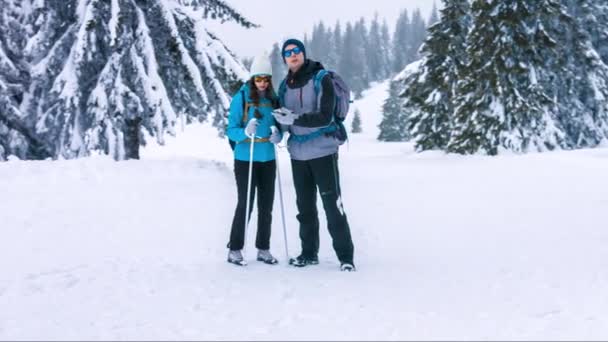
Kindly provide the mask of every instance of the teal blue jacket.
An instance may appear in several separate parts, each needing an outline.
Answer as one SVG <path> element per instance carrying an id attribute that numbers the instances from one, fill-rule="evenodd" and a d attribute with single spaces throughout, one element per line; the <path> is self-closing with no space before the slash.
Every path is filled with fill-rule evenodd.
<path id="1" fill-rule="evenodd" d="M 242 161 L 250 161 L 250 141 L 245 133 L 245 128 L 250 120 L 254 118 L 254 113 L 257 108 L 262 117 L 257 121 L 259 122 L 256 133 L 256 139 L 254 145 L 253 161 L 262 162 L 270 161 L 275 159 L 274 146 L 268 139 L 271 134 L 271 126 L 277 126 L 272 115 L 273 107 L 273 101 L 265 98 L 260 100 L 259 106 L 255 106 L 250 97 L 250 89 L 248 84 L 245 84 L 233 97 L 231 102 L 226 133 L 229 139 L 235 141 L 236 145 L 234 149 L 234 159 Z M 245 98 L 246 104 L 245 106 L 243 102 L 243 94 Z M 247 112 L 245 116 L 243 110 L 246 107 Z M 271 95 L 276 98 L 276 93 Z"/>

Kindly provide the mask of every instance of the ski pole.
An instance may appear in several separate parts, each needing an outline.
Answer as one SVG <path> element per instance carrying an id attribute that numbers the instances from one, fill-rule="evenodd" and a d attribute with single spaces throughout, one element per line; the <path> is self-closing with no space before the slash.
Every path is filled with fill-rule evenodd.
<path id="1" fill-rule="evenodd" d="M 246 217 L 244 233 L 243 256 L 244 260 L 246 260 L 247 231 L 250 219 L 250 201 L 252 181 L 253 163 L 253 158 L 255 138 L 255 132 L 251 136 L 247 135 L 250 140 L 250 154 L 249 159 L 248 182 L 247 188 L 246 209 Z M 257 119 L 253 118 L 252 121 Z"/>
<path id="2" fill-rule="evenodd" d="M 285 217 L 284 209 L 284 205 L 282 192 L 282 188 L 280 172 L 279 161 L 277 148 L 275 145 L 274 149 L 277 172 L 277 177 L 279 193 L 279 196 L 281 212 L 282 222 L 284 237 L 285 253 L 287 264 L 289 263 L 288 241 L 287 237 Z M 277 131 L 277 127 L 273 126 L 271 128 L 273 135 Z"/>

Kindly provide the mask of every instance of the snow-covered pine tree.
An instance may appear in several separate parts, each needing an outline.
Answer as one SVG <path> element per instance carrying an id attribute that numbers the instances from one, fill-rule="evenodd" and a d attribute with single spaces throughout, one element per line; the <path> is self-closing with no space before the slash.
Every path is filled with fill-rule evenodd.
<path id="1" fill-rule="evenodd" d="M 381 79 L 387 79 L 391 74 L 392 67 L 391 62 L 392 58 L 391 47 L 391 38 L 387 21 L 384 18 L 381 30 L 381 39 L 382 61 L 382 73 Z"/>
<path id="2" fill-rule="evenodd" d="M 342 43 L 343 45 L 342 36 L 342 31 L 340 22 L 338 21 L 335 26 L 333 30 L 329 36 L 330 49 L 328 52 L 328 59 L 326 67 L 336 70 L 340 73 L 340 57 L 342 53 Z M 329 34 L 329 28 L 328 31 Z"/>
<path id="3" fill-rule="evenodd" d="M 365 81 L 363 69 L 361 67 L 363 58 L 362 54 L 361 43 L 358 39 L 357 31 L 354 30 L 353 25 L 349 22 L 346 27 L 343 37 L 343 42 L 339 68 L 341 75 L 349 86 L 356 97 L 360 97 L 362 91 L 366 88 L 367 84 Z"/>
<path id="4" fill-rule="evenodd" d="M 545 59 L 555 72 L 555 76 L 549 80 L 545 87 L 558 105 L 559 111 L 558 120 L 568 136 L 566 147 L 594 147 L 608 137 L 608 66 L 604 63 L 593 45 L 594 37 L 598 38 L 596 28 L 588 22 L 572 16 L 569 12 L 573 8 L 565 8 L 556 3 L 554 11 L 554 20 L 547 22 L 543 27 L 557 43 L 558 56 L 546 55 Z M 593 2 L 579 1 L 577 5 L 583 14 L 583 18 L 589 19 L 595 15 L 588 12 Z M 597 11 L 601 12 L 598 6 Z"/>
<path id="5" fill-rule="evenodd" d="M 411 61 L 407 52 L 411 50 L 410 43 L 410 22 L 408 12 L 407 10 L 403 10 L 397 20 L 392 43 L 392 71 L 395 73 L 402 71 L 406 65 L 408 65 Z"/>
<path id="6" fill-rule="evenodd" d="M 253 61 L 254 57 L 249 57 L 245 56 L 247 57 L 243 57 L 241 61 L 243 65 L 243 66 L 246 70 L 250 70 L 253 63 Z"/>
<path id="7" fill-rule="evenodd" d="M 443 0 L 444 5 L 441 11 L 440 21 L 430 27 L 428 37 L 421 50 L 425 57 L 422 62 L 420 70 L 404 81 L 409 83 L 404 84 L 404 111 L 413 113 L 408 122 L 408 129 L 416 144 L 416 149 L 420 151 L 445 148 L 450 138 L 452 120 L 454 111 L 455 89 L 462 69 L 466 63 L 466 40 L 471 24 L 469 0 Z"/>
<path id="8" fill-rule="evenodd" d="M 361 133 L 362 131 L 361 113 L 360 112 L 358 108 L 356 108 L 354 112 L 354 116 L 351 125 L 351 132 L 356 134 L 357 133 Z"/>
<path id="9" fill-rule="evenodd" d="M 419 50 L 426 38 L 426 25 L 422 15 L 420 9 L 417 8 L 412 15 L 409 32 L 409 38 L 408 50 L 406 50 L 406 55 L 408 62 L 408 64 L 421 58 L 422 57 Z"/>
<path id="10" fill-rule="evenodd" d="M 67 0 L 63 1 L 37 1 L 32 3 L 31 14 L 24 23 L 30 33 L 24 50 L 32 81 L 24 95 L 20 109 L 27 121 L 36 121 L 36 133 L 53 151 L 53 155 L 69 158 L 86 155 L 93 150 L 100 150 L 118 159 L 136 157 L 141 135 L 139 124 L 162 144 L 166 133 L 173 134 L 179 118 L 187 120 L 211 120 L 223 132 L 224 114 L 229 105 L 228 89 L 247 75 L 241 63 L 218 38 L 205 28 L 208 20 L 234 21 L 246 27 L 255 26 L 221 0 L 178 0 L 156 1 L 130 0 Z"/>
<path id="11" fill-rule="evenodd" d="M 270 54 L 270 58 L 271 62 L 273 75 L 272 76 L 273 85 L 275 89 L 278 89 L 280 83 L 285 77 L 287 73 L 287 68 L 282 58 L 281 51 L 279 44 L 275 42 L 272 49 Z"/>
<path id="12" fill-rule="evenodd" d="M 30 1 L 4 0 L 0 8 L 0 151 L 0 159 L 4 159 L 9 155 L 14 155 L 24 159 L 44 159 L 52 155 L 48 148 L 35 133 L 34 123 L 27 120 L 19 107 L 24 97 L 24 93 L 30 82 L 29 70 L 23 50 L 27 42 L 28 31 L 25 24 L 32 13 L 32 8 Z"/>
<path id="13" fill-rule="evenodd" d="M 452 134 L 447 151 L 470 154 L 480 152 L 493 155 L 504 149 L 520 152 L 535 150 L 549 150 L 563 146 L 567 138 L 557 122 L 558 110 L 550 95 L 544 87 L 556 73 L 547 62 L 548 57 L 557 58 L 558 51 L 556 42 L 544 29 L 555 16 L 560 8 L 551 0 L 475 0 L 472 4 L 474 23 L 469 36 L 467 52 L 469 63 L 463 71 L 457 92 L 458 100 Z"/>
<path id="14" fill-rule="evenodd" d="M 409 64 L 401 72 L 390 81 L 388 97 L 383 105 L 383 117 L 379 126 L 380 132 L 377 139 L 381 141 L 388 141 L 392 142 L 401 141 L 406 141 L 411 138 L 407 127 L 409 123 L 409 118 L 413 115 L 412 108 L 403 106 L 404 100 L 402 96 L 403 92 L 403 85 L 411 82 L 410 80 L 420 69 L 422 61 L 420 60 Z"/>
<path id="15" fill-rule="evenodd" d="M 566 6 L 567 10 L 580 24 L 589 34 L 593 45 L 600 55 L 605 64 L 608 64 L 608 3 L 604 0 L 562 0 L 562 4 Z"/>
<path id="16" fill-rule="evenodd" d="M 339 41 L 341 33 L 339 31 L 337 40 L 334 36 L 334 32 L 331 26 L 327 25 L 326 27 L 325 40 L 326 48 L 327 50 L 324 57 L 323 61 L 323 65 L 328 69 L 335 70 L 338 62 L 340 52 L 339 47 L 339 42 L 337 45 L 335 40 Z"/>
<path id="17" fill-rule="evenodd" d="M 376 14 L 370 25 L 369 36 L 367 42 L 367 47 L 366 51 L 367 63 L 370 77 L 370 81 L 378 81 L 386 78 L 385 71 L 385 60 L 384 56 L 385 50 L 382 45 L 382 35 L 380 22 L 377 14 Z"/>
<path id="18" fill-rule="evenodd" d="M 317 53 L 320 49 L 321 42 L 320 41 L 319 32 L 318 28 L 319 24 L 315 23 L 313 26 L 312 32 L 310 38 L 311 39 L 307 42 L 305 39 L 304 43 L 306 48 L 307 58 L 316 59 L 318 59 Z"/>
<path id="19" fill-rule="evenodd" d="M 362 96 L 362 92 L 369 87 L 371 80 L 371 75 L 368 63 L 367 64 L 368 59 L 367 56 L 369 52 L 369 45 L 368 32 L 365 18 L 361 17 L 353 26 L 354 39 L 353 43 L 355 54 L 355 58 L 358 65 L 357 76 L 358 80 L 351 86 L 356 98 L 360 98 Z"/>
<path id="20" fill-rule="evenodd" d="M 18 55 L 20 49 L 18 39 L 24 34 L 21 32 L 23 28 L 16 19 L 16 7 L 13 0 L 3 3 L 0 9 L 0 160 L 4 160 L 8 154 L 15 154 L 19 148 L 23 149 L 27 147 L 27 143 L 23 134 L 17 131 L 14 126 L 20 123 L 20 113 L 17 107 L 18 105 L 15 95 L 23 91 L 23 86 L 26 81 L 20 77 L 22 72 L 19 69 L 19 60 L 23 58 Z"/>
<path id="21" fill-rule="evenodd" d="M 403 102 L 399 95 L 400 95 L 402 87 L 402 83 L 395 81 L 391 81 L 390 83 L 388 96 L 383 105 L 382 112 L 383 117 L 381 122 L 378 126 L 380 130 L 379 135 L 377 139 L 381 141 L 392 142 L 404 141 L 408 139 L 405 123 L 402 119 Z"/>
<path id="22" fill-rule="evenodd" d="M 433 3 L 433 7 L 430 14 L 429 19 L 427 23 L 427 27 L 429 27 L 435 24 L 440 20 L 437 7 L 436 4 L 435 0 Z"/>

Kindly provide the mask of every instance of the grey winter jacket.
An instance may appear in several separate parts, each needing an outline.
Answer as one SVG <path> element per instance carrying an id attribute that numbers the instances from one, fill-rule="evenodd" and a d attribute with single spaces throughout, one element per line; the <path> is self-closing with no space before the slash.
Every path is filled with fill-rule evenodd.
<path id="1" fill-rule="evenodd" d="M 288 129 L 291 135 L 305 136 L 333 124 L 333 112 L 335 104 L 334 87 L 328 74 L 323 78 L 318 96 L 315 92 L 314 85 L 314 77 L 323 67 L 321 63 L 308 60 L 295 74 L 290 71 L 286 78 L 286 92 L 280 99 L 281 105 L 300 115 Z M 303 142 L 299 142 L 292 139 L 288 139 L 288 149 L 293 160 L 309 160 L 324 157 L 338 152 L 340 142 L 331 134 L 322 134 L 317 137 Z"/>

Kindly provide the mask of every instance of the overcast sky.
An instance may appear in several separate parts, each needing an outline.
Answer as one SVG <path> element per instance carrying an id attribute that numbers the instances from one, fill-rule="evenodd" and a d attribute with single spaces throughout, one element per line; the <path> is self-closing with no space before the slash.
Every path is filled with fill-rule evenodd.
<path id="1" fill-rule="evenodd" d="M 357 19 L 363 16 L 371 20 L 377 11 L 380 18 L 386 18 L 392 34 L 395 22 L 401 10 L 405 8 L 411 11 L 416 8 L 420 8 L 425 19 L 428 19 L 434 1 L 440 6 L 442 1 L 437 0 L 294 0 L 290 1 L 282 0 L 224 0 L 240 13 L 253 22 L 263 26 L 257 29 L 246 29 L 233 23 L 213 24 L 211 28 L 232 50 L 240 56 L 254 56 L 264 49 L 270 51 L 274 42 L 281 42 L 287 38 L 294 37 L 302 39 L 305 32 L 310 33 L 314 24 L 322 20 L 326 24 L 334 26 L 338 19 L 343 24 Z"/>

